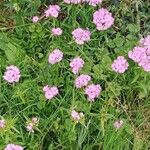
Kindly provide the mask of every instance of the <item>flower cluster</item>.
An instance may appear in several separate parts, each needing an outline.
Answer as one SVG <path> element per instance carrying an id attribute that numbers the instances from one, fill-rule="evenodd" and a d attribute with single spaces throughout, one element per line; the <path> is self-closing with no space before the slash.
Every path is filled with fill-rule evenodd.
<path id="1" fill-rule="evenodd" d="M 123 126 L 123 120 L 119 120 L 114 123 L 114 127 L 118 130 L 119 129 Z"/>
<path id="2" fill-rule="evenodd" d="M 128 54 L 129 58 L 133 60 L 134 62 L 139 63 L 137 64 L 145 70 L 143 71 L 149 72 L 150 70 L 150 47 L 135 47 L 133 50 L 128 52 Z"/>
<path id="3" fill-rule="evenodd" d="M 0 128 L 4 128 L 6 123 L 5 124 L 5 120 L 3 119 L 1 119 L 0 122 Z"/>
<path id="4" fill-rule="evenodd" d="M 8 66 L 6 69 L 6 73 L 5 71 L 3 78 L 5 78 L 3 79 L 10 83 L 18 82 L 21 76 L 20 74 L 20 70 L 15 66 L 11 65 L 12 66 Z"/>
<path id="5" fill-rule="evenodd" d="M 13 144 L 8 144 L 5 148 L 4 150 L 23 150 L 23 147 L 19 145 Z"/>
<path id="6" fill-rule="evenodd" d="M 89 30 L 87 29 L 78 28 L 76 29 L 72 32 L 73 38 L 77 44 L 81 45 L 84 44 L 84 43 L 89 41 L 90 39 L 91 34 Z"/>
<path id="7" fill-rule="evenodd" d="M 114 60 L 113 64 L 111 66 L 112 70 L 118 73 L 123 73 L 127 70 L 129 65 L 126 59 L 122 56 L 118 56 L 116 60 Z"/>
<path id="8" fill-rule="evenodd" d="M 114 23 L 114 17 L 113 19 L 112 14 L 106 9 L 102 8 L 98 10 L 93 14 L 93 22 L 96 26 L 97 30 L 105 30 L 111 27 Z"/>
<path id="9" fill-rule="evenodd" d="M 47 85 L 45 87 L 44 85 L 43 91 L 45 94 L 46 99 L 52 100 L 51 99 L 58 95 L 59 91 L 57 87 L 54 86 L 50 87 Z"/>
<path id="10" fill-rule="evenodd" d="M 27 131 L 31 133 L 31 132 L 34 133 L 34 128 L 38 125 L 39 121 L 40 120 L 36 117 L 33 117 L 31 121 L 27 123 L 26 130 L 27 128 Z"/>
<path id="11" fill-rule="evenodd" d="M 71 116 L 73 120 L 77 123 L 84 117 L 84 114 L 82 112 L 78 113 L 77 111 L 73 110 L 71 112 Z"/>
<path id="12" fill-rule="evenodd" d="M 57 63 L 61 61 L 63 57 L 63 52 L 58 49 L 54 49 L 54 51 L 49 54 L 48 62 L 51 64 L 53 64 Z"/>
<path id="13" fill-rule="evenodd" d="M 46 17 L 52 17 L 57 18 L 59 14 L 60 10 L 60 6 L 56 5 L 50 5 L 46 11 L 45 9 L 45 13 L 44 11 Z"/>
<path id="14" fill-rule="evenodd" d="M 92 78 L 88 75 L 83 74 L 79 76 L 78 76 L 75 81 L 75 84 L 76 88 L 81 88 L 87 86 L 89 82 L 91 79 Z"/>
<path id="15" fill-rule="evenodd" d="M 140 41 L 140 45 L 144 47 L 150 47 L 150 35 L 147 35 L 147 37 L 141 39 Z"/>
<path id="16" fill-rule="evenodd" d="M 77 57 L 73 59 L 72 59 L 70 63 L 70 68 L 71 66 L 72 71 L 74 74 L 78 74 L 79 70 L 81 70 L 81 68 L 83 68 L 84 63 L 83 59 L 79 58 L 81 57 Z"/>
<path id="17" fill-rule="evenodd" d="M 92 6 L 95 6 L 102 3 L 102 0 L 64 0 L 65 3 L 70 4 L 78 4 L 83 2 L 87 3 Z"/>
<path id="18" fill-rule="evenodd" d="M 61 28 L 52 28 L 51 32 L 53 36 L 60 36 L 62 33 L 63 32 Z"/>
<path id="19" fill-rule="evenodd" d="M 98 98 L 100 94 L 102 89 L 100 85 L 96 85 L 92 84 L 90 85 L 88 85 L 85 90 L 85 94 L 89 97 L 88 98 L 89 101 L 94 101 L 96 97 L 97 98 Z"/>

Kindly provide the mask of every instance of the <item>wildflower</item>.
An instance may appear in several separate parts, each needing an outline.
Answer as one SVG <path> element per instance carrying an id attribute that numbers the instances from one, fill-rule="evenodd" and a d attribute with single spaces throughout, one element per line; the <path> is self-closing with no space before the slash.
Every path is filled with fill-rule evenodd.
<path id="1" fill-rule="evenodd" d="M 102 3 L 102 0 L 83 0 L 83 1 L 88 3 L 90 5 L 95 7 L 97 5 Z"/>
<path id="2" fill-rule="evenodd" d="M 76 29 L 72 32 L 73 38 L 77 44 L 82 45 L 86 42 L 88 42 L 90 39 L 91 34 L 89 30 L 87 29 L 78 28 Z"/>
<path id="3" fill-rule="evenodd" d="M 57 87 L 53 86 L 54 87 L 50 87 L 47 85 L 45 86 L 44 86 L 43 90 L 45 94 L 46 99 L 52 100 L 51 99 L 58 95 L 59 92 Z"/>
<path id="4" fill-rule="evenodd" d="M 57 18 L 59 14 L 60 10 L 60 6 L 56 5 L 50 5 L 46 11 L 45 9 L 45 16 L 48 17 L 52 17 Z"/>
<path id="5" fill-rule="evenodd" d="M 100 85 L 96 85 L 92 84 L 90 85 L 88 85 L 85 90 L 85 94 L 88 96 L 88 100 L 91 101 L 95 101 L 95 98 L 98 98 L 101 92 L 101 90 L 102 90 Z"/>
<path id="6" fill-rule="evenodd" d="M 0 121 L 0 128 L 4 128 L 5 126 L 5 121 L 6 120 L 2 119 Z"/>
<path id="7" fill-rule="evenodd" d="M 133 50 L 128 52 L 128 54 L 129 58 L 133 60 L 134 62 L 139 63 L 137 64 L 145 70 L 143 71 L 150 72 L 150 47 L 135 47 Z"/>
<path id="8" fill-rule="evenodd" d="M 73 59 L 72 59 L 70 63 L 70 67 L 71 67 L 73 73 L 76 74 L 80 71 L 78 70 L 81 70 L 81 68 L 83 68 L 84 63 L 83 59 L 79 58 L 81 57 L 77 57 Z"/>
<path id="9" fill-rule="evenodd" d="M 149 35 L 146 37 L 141 39 L 140 41 L 140 45 L 146 47 L 150 47 L 150 35 Z"/>
<path id="10" fill-rule="evenodd" d="M 65 3 L 70 4 L 78 4 L 82 2 L 82 0 L 64 0 Z"/>
<path id="11" fill-rule="evenodd" d="M 129 65 L 126 59 L 122 56 L 118 56 L 116 60 L 114 60 L 113 64 L 111 66 L 112 70 L 119 73 L 123 73 L 127 70 Z"/>
<path id="12" fill-rule="evenodd" d="M 114 127 L 118 130 L 119 129 L 123 126 L 123 120 L 119 120 L 114 123 Z"/>
<path id="13" fill-rule="evenodd" d="M 72 119 L 76 122 L 78 123 L 84 116 L 84 114 L 82 112 L 78 113 L 77 111 L 73 110 L 72 109 L 71 115 Z"/>
<path id="14" fill-rule="evenodd" d="M 50 64 L 54 64 L 60 62 L 62 60 L 63 56 L 63 52 L 58 49 L 54 49 L 54 51 L 53 52 L 49 54 L 49 56 L 48 60 Z"/>
<path id="15" fill-rule="evenodd" d="M 37 16 L 33 16 L 32 21 L 34 23 L 38 22 L 39 21 L 39 17 Z"/>
<path id="16" fill-rule="evenodd" d="M 23 150 L 23 147 L 19 145 L 12 144 L 8 144 L 4 150 Z"/>
<path id="17" fill-rule="evenodd" d="M 5 78 L 3 79 L 10 83 L 18 82 L 21 76 L 20 74 L 20 70 L 15 66 L 11 65 L 12 66 L 8 66 L 6 69 L 6 73 L 5 71 L 3 78 Z"/>
<path id="18" fill-rule="evenodd" d="M 75 81 L 75 85 L 77 88 L 81 88 L 87 86 L 89 81 L 91 80 L 91 77 L 89 75 L 85 75 L 83 74 L 79 76 L 78 76 Z"/>
<path id="19" fill-rule="evenodd" d="M 52 31 L 52 35 L 56 36 L 60 36 L 62 33 L 63 32 L 61 28 L 52 28 L 51 33 Z"/>
<path id="20" fill-rule="evenodd" d="M 102 8 L 98 10 L 99 11 L 94 12 L 93 17 L 93 22 L 96 26 L 97 30 L 105 30 L 111 27 L 114 23 L 114 17 L 113 19 L 112 14 L 106 9 Z"/>

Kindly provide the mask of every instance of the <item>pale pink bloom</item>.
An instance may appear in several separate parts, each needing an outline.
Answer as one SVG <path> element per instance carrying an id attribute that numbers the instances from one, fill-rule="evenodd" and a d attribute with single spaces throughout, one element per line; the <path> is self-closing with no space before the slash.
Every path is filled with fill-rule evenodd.
<path id="1" fill-rule="evenodd" d="M 131 51 L 128 52 L 128 54 L 129 58 L 133 60 L 134 62 L 139 63 L 137 64 L 145 70 L 143 71 L 150 72 L 150 47 L 146 46 L 148 47 L 136 47 Z"/>
<path id="2" fill-rule="evenodd" d="M 92 78 L 88 75 L 83 74 L 79 76 L 78 76 L 75 81 L 75 84 L 76 88 L 81 88 L 87 86 L 89 82 L 91 79 Z"/>
<path id="3" fill-rule="evenodd" d="M 52 100 L 51 99 L 58 95 L 59 91 L 57 87 L 53 86 L 54 87 L 49 87 L 48 85 L 44 87 L 43 90 L 45 94 L 46 99 Z"/>
<path id="4" fill-rule="evenodd" d="M 5 124 L 5 120 L 3 119 L 1 119 L 0 122 L 0 128 L 4 128 L 6 123 Z"/>
<path id="5" fill-rule="evenodd" d="M 38 124 L 39 120 L 39 118 L 35 117 L 32 118 L 32 123 L 34 124 Z"/>
<path id="6" fill-rule="evenodd" d="M 93 22 L 96 26 L 97 30 L 105 30 L 111 27 L 114 23 L 114 17 L 113 19 L 112 14 L 106 9 L 102 8 L 100 9 L 95 12 L 94 11 L 93 18 Z"/>
<path id="7" fill-rule="evenodd" d="M 32 21 L 34 23 L 38 22 L 39 21 L 39 17 L 37 16 L 33 16 Z"/>
<path id="8" fill-rule="evenodd" d="M 63 52 L 58 49 L 54 49 L 54 51 L 49 54 L 49 56 L 48 60 L 50 64 L 54 64 L 60 62 L 63 58 Z"/>
<path id="9" fill-rule="evenodd" d="M 62 35 L 62 31 L 63 32 L 61 28 L 52 28 L 51 33 L 52 31 L 52 35 L 57 36 L 58 36 Z"/>
<path id="10" fill-rule="evenodd" d="M 4 150 L 23 150 L 23 147 L 19 145 L 12 144 L 8 144 L 5 148 Z"/>
<path id="11" fill-rule="evenodd" d="M 98 98 L 100 94 L 102 89 L 100 85 L 96 85 L 93 84 L 89 85 L 88 85 L 85 90 L 85 94 L 88 96 L 88 100 L 91 101 L 95 101 L 95 98 Z"/>
<path id="12" fill-rule="evenodd" d="M 140 41 L 140 45 L 146 47 L 150 47 L 150 35 L 145 36 L 147 37 L 141 39 Z"/>
<path id="13" fill-rule="evenodd" d="M 79 58 L 81 57 L 77 57 L 73 59 L 72 59 L 70 63 L 70 67 L 71 67 L 73 73 L 76 74 L 80 71 L 78 70 L 81 70 L 81 68 L 83 68 L 84 63 L 83 59 Z"/>
<path id="14" fill-rule="evenodd" d="M 86 2 L 90 5 L 95 7 L 97 5 L 102 3 L 102 0 L 83 0 L 83 2 Z"/>
<path id="15" fill-rule="evenodd" d="M 60 10 L 60 6 L 56 5 L 50 5 L 46 11 L 45 9 L 45 16 L 48 17 L 52 17 L 57 18 L 59 14 Z"/>
<path id="16" fill-rule="evenodd" d="M 114 127 L 118 130 L 119 129 L 123 126 L 123 120 L 119 120 L 114 123 Z"/>
<path id="17" fill-rule="evenodd" d="M 87 29 L 78 28 L 76 29 L 72 32 L 73 38 L 77 44 L 82 45 L 86 42 L 90 41 L 90 38 L 91 34 L 89 30 Z"/>
<path id="18" fill-rule="evenodd" d="M 65 3 L 70 4 L 78 4 L 82 2 L 82 0 L 64 0 Z"/>
<path id="19" fill-rule="evenodd" d="M 34 129 L 33 128 L 34 124 L 31 122 L 27 124 L 26 128 L 28 132 L 30 132 L 34 133 Z"/>
<path id="20" fill-rule="evenodd" d="M 112 70 L 118 73 L 123 73 L 127 70 L 129 65 L 126 59 L 122 56 L 118 56 L 116 60 L 114 60 L 113 64 L 111 66 Z"/>
<path id="21" fill-rule="evenodd" d="M 77 111 L 73 110 L 72 109 L 71 115 L 72 119 L 76 122 L 78 123 L 84 116 L 84 114 L 82 112 L 78 113 Z"/>
<path id="22" fill-rule="evenodd" d="M 12 65 L 7 67 L 3 77 L 4 79 L 5 80 L 10 83 L 18 82 L 21 76 L 20 74 L 20 70 L 15 66 Z"/>

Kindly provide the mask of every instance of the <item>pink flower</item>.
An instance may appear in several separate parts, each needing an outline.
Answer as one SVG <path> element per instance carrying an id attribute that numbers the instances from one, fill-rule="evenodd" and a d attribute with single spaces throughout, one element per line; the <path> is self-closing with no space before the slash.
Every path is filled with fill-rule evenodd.
<path id="1" fill-rule="evenodd" d="M 70 67 L 71 67 L 73 73 L 76 74 L 80 71 L 78 70 L 81 70 L 81 68 L 83 68 L 84 63 L 83 59 L 79 58 L 81 57 L 77 57 L 73 59 L 72 59 L 70 63 Z"/>
<path id="2" fill-rule="evenodd" d="M 38 124 L 39 120 L 37 117 L 33 117 L 32 120 L 33 125 L 34 124 Z"/>
<path id="3" fill-rule="evenodd" d="M 37 16 L 33 16 L 32 21 L 34 23 L 38 22 L 39 21 L 39 17 Z"/>
<path id="4" fill-rule="evenodd" d="M 89 82 L 91 79 L 92 78 L 88 75 L 87 75 L 81 74 L 83 75 L 78 76 L 75 81 L 75 84 L 76 88 L 81 88 L 87 86 Z"/>
<path id="5" fill-rule="evenodd" d="M 34 133 L 34 129 L 33 128 L 34 124 L 30 122 L 30 123 L 27 124 L 26 128 L 28 132 L 30 132 Z"/>
<path id="6" fill-rule="evenodd" d="M 88 3 L 90 5 L 95 7 L 97 5 L 102 3 L 102 0 L 83 0 L 83 1 Z"/>
<path id="7" fill-rule="evenodd" d="M 95 101 L 95 98 L 98 98 L 101 92 L 101 90 L 102 90 L 100 85 L 96 85 L 92 84 L 90 85 L 88 85 L 85 90 L 85 94 L 88 96 L 88 100 L 91 101 Z"/>
<path id="8" fill-rule="evenodd" d="M 134 62 L 139 63 L 137 64 L 145 70 L 143 71 L 150 72 L 150 47 L 135 47 L 133 50 L 128 52 L 128 54 L 129 58 L 133 60 Z"/>
<path id="9" fill-rule="evenodd" d="M 53 52 L 49 54 L 49 56 L 48 60 L 50 64 L 54 64 L 60 62 L 63 58 L 63 52 L 58 49 L 54 49 L 54 51 Z"/>
<path id="10" fill-rule="evenodd" d="M 84 29 L 80 28 L 75 29 L 72 33 L 73 37 L 73 38 L 77 44 L 81 45 L 84 44 L 84 43 L 89 41 L 90 39 L 91 34 L 89 30 Z"/>
<path id="11" fill-rule="evenodd" d="M 60 10 L 60 6 L 56 5 L 50 5 L 46 11 L 45 9 L 45 16 L 48 17 L 52 17 L 57 18 L 59 14 Z"/>
<path id="12" fill-rule="evenodd" d="M 63 32 L 61 28 L 52 28 L 51 33 L 52 31 L 52 35 L 56 36 L 60 36 L 62 33 Z"/>
<path id="13" fill-rule="evenodd" d="M 112 70 L 118 73 L 123 73 L 127 70 L 129 65 L 126 59 L 122 56 L 118 56 L 116 60 L 114 60 L 113 64 L 111 66 Z"/>
<path id="14" fill-rule="evenodd" d="M 46 99 L 52 100 L 51 99 L 58 95 L 59 92 L 57 87 L 53 86 L 54 87 L 50 87 L 47 85 L 45 86 L 44 86 L 43 90 L 45 94 Z"/>
<path id="15" fill-rule="evenodd" d="M 23 150 L 23 147 L 18 145 L 12 144 L 8 144 L 4 150 Z"/>
<path id="16" fill-rule="evenodd" d="M 71 115 L 71 116 L 74 121 L 78 123 L 84 116 L 85 115 L 81 112 L 79 113 L 74 110 L 72 110 Z"/>
<path id="17" fill-rule="evenodd" d="M 150 47 L 150 35 L 146 36 L 148 37 L 143 38 L 140 40 L 140 44 L 145 47 Z"/>
<path id="18" fill-rule="evenodd" d="M 70 4 L 78 4 L 82 2 L 82 0 L 64 0 L 65 3 Z"/>
<path id="19" fill-rule="evenodd" d="M 20 74 L 20 70 L 15 66 L 11 65 L 12 66 L 8 66 L 6 69 L 6 73 L 5 71 L 3 78 L 5 78 L 3 79 L 10 83 L 18 82 L 21 76 Z"/>
<path id="20" fill-rule="evenodd" d="M 123 121 L 121 120 L 119 120 L 114 123 L 114 127 L 118 130 L 119 129 L 123 126 Z"/>
<path id="21" fill-rule="evenodd" d="M 112 14 L 106 9 L 102 8 L 100 9 L 93 14 L 93 22 L 96 26 L 97 30 L 105 30 L 111 27 L 114 23 L 114 17 L 113 19 Z"/>
<path id="22" fill-rule="evenodd" d="M 0 128 L 4 128 L 5 126 L 5 121 L 6 120 L 2 119 L 0 121 Z"/>

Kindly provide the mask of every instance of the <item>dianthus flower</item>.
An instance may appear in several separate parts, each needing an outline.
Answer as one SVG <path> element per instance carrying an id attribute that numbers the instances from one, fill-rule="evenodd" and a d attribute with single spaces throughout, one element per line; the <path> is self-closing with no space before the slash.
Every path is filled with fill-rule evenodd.
<path id="1" fill-rule="evenodd" d="M 60 36 L 62 33 L 63 32 L 61 28 L 52 28 L 51 33 L 52 31 L 52 35 L 56 36 Z"/>
<path id="2" fill-rule="evenodd" d="M 54 49 L 54 51 L 49 54 L 48 62 L 51 64 L 54 64 L 60 62 L 63 58 L 63 52 L 58 49 Z"/>
<path id="3" fill-rule="evenodd" d="M 82 2 L 82 0 L 64 0 L 65 3 L 70 4 L 78 4 Z"/>
<path id="4" fill-rule="evenodd" d="M 28 122 L 26 128 L 28 132 L 30 132 L 34 133 L 34 128 L 38 125 L 39 119 L 37 117 L 33 117 L 31 121 Z"/>
<path id="5" fill-rule="evenodd" d="M 141 39 L 140 41 L 140 45 L 146 47 L 150 47 L 150 35 L 149 35 L 146 37 Z"/>
<path id="6" fill-rule="evenodd" d="M 20 74 L 20 70 L 15 66 L 11 65 L 12 66 L 8 66 L 6 69 L 6 73 L 5 71 L 3 78 L 5 78 L 3 79 L 10 83 L 18 82 L 21 76 Z"/>
<path id="7" fill-rule="evenodd" d="M 82 112 L 78 113 L 77 111 L 73 110 L 72 109 L 71 115 L 72 119 L 76 122 L 78 123 L 84 116 L 84 114 Z"/>
<path id="8" fill-rule="evenodd" d="M 71 67 L 73 73 L 76 74 L 79 72 L 79 69 L 80 71 L 84 64 L 83 58 L 82 60 L 80 57 L 75 57 L 77 58 L 72 59 L 70 63 L 70 67 Z"/>
<path id="9" fill-rule="evenodd" d="M 122 56 L 118 56 L 116 60 L 114 60 L 113 64 L 111 66 L 112 70 L 118 73 L 123 73 L 127 70 L 129 65 L 126 59 Z"/>
<path id="10" fill-rule="evenodd" d="M 114 23 L 114 18 L 112 17 L 112 13 L 111 13 L 106 9 L 102 8 L 100 9 L 95 12 L 94 11 L 93 18 L 93 22 L 96 26 L 97 30 L 105 30 L 111 27 Z"/>
<path id="11" fill-rule="evenodd" d="M 138 63 L 139 66 L 143 68 L 146 72 L 150 72 L 150 47 L 135 47 L 133 50 L 128 52 L 128 54 L 129 58 L 133 60 L 134 62 Z"/>
<path id="12" fill-rule="evenodd" d="M 4 128 L 5 126 L 5 121 L 6 120 L 2 119 L 0 121 L 0 128 Z"/>
<path id="13" fill-rule="evenodd" d="M 119 129 L 123 126 L 123 120 L 119 120 L 114 123 L 114 127 L 118 130 Z"/>
<path id="14" fill-rule="evenodd" d="M 23 150 L 23 147 L 19 145 L 12 144 L 8 144 L 4 150 Z"/>
<path id="15" fill-rule="evenodd" d="M 44 86 L 43 90 L 45 94 L 46 99 L 52 100 L 51 99 L 58 95 L 59 92 L 57 87 L 54 86 L 50 87 L 47 85 L 45 86 Z"/>
<path id="16" fill-rule="evenodd" d="M 39 17 L 37 16 L 33 16 L 32 21 L 34 23 L 38 22 L 39 21 Z"/>
<path id="17" fill-rule="evenodd" d="M 81 88 L 87 86 L 89 82 L 91 79 L 92 78 L 88 75 L 83 74 L 79 76 L 78 76 L 75 81 L 75 84 L 76 88 Z"/>
<path id="18" fill-rule="evenodd" d="M 92 84 L 90 85 L 88 85 L 85 90 L 85 94 L 88 96 L 88 100 L 91 101 L 95 101 L 95 98 L 98 98 L 101 92 L 101 90 L 102 90 L 100 85 L 96 85 Z"/>
<path id="19" fill-rule="evenodd" d="M 59 14 L 60 10 L 60 6 L 56 5 L 50 5 L 46 11 L 45 9 L 45 13 L 44 11 L 46 17 L 52 17 L 57 18 Z"/>
<path id="20" fill-rule="evenodd" d="M 78 28 L 76 29 L 72 32 L 73 38 L 77 44 L 81 45 L 84 44 L 84 43 L 89 41 L 90 39 L 91 34 L 89 30 L 87 29 Z"/>
<path id="21" fill-rule="evenodd" d="M 95 7 L 97 5 L 102 3 L 102 0 L 83 0 L 83 1 L 88 3 L 90 5 Z"/>

